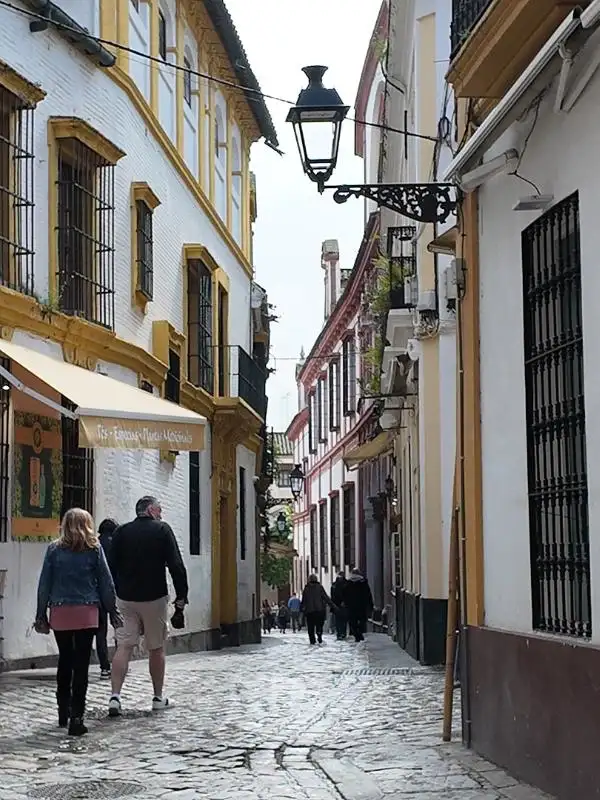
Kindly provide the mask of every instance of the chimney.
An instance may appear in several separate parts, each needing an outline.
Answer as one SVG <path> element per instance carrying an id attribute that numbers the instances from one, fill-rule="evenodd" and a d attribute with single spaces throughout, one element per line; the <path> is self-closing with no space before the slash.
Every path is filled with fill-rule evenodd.
<path id="1" fill-rule="evenodd" d="M 337 239 L 323 240 L 322 247 L 321 265 L 324 272 L 324 284 L 325 288 L 324 297 L 324 317 L 326 321 L 330 314 L 334 309 L 341 292 L 340 282 L 339 259 L 339 244 Z"/>

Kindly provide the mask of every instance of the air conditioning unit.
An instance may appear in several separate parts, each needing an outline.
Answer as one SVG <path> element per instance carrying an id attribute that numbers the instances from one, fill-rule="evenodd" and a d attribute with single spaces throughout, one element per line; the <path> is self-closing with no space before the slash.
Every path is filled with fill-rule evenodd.
<path id="1" fill-rule="evenodd" d="M 436 292 L 433 290 L 428 290 L 419 293 L 418 297 L 417 310 L 421 312 L 430 312 L 436 310 Z"/>
<path id="2" fill-rule="evenodd" d="M 418 283 L 417 276 L 413 275 L 404 279 L 404 295 L 406 304 L 410 307 L 415 307 L 418 302 Z"/>

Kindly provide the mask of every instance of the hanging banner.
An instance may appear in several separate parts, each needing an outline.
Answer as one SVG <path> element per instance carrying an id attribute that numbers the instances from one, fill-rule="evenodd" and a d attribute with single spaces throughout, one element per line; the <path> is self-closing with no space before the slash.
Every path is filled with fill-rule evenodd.
<path id="1" fill-rule="evenodd" d="M 59 530 L 62 499 L 62 443 L 61 424 L 59 419 L 29 412 L 14 411 L 13 477 L 12 498 L 12 521 L 11 530 L 13 539 L 21 539 L 26 537 L 43 538 L 56 536 Z"/>

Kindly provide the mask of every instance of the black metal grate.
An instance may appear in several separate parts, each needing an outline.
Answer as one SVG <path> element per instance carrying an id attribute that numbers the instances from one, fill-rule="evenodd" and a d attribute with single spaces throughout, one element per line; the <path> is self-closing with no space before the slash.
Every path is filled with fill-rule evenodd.
<path id="1" fill-rule="evenodd" d="M 455 55 L 469 35 L 471 31 L 486 9 L 491 4 L 492 0 L 453 0 L 452 9 L 451 36 L 451 49 L 452 55 Z"/>
<path id="2" fill-rule="evenodd" d="M 583 343 L 578 196 L 576 192 L 547 213 L 523 232 L 524 332 L 529 502 L 532 585 L 533 624 L 538 630 L 584 637 L 591 636 L 590 573 L 584 386 Z"/>
<path id="3" fill-rule="evenodd" d="M 307 568 L 312 568 L 312 570 L 316 571 L 318 567 L 318 551 L 319 553 L 318 542 L 317 511 L 316 506 L 313 506 L 310 510 L 310 566 L 307 562 Z"/>
<path id="4" fill-rule="evenodd" d="M 114 326 L 114 166 L 76 139 L 63 139 L 59 141 L 58 172 L 58 301 L 60 310 L 66 314 L 80 317 L 110 329 Z"/>
<path id="5" fill-rule="evenodd" d="M 308 438 L 309 452 L 312 454 L 316 454 L 318 449 L 317 439 L 318 423 L 316 410 L 317 406 L 316 394 L 314 390 L 309 393 L 307 400 L 308 412 Z"/>
<path id="6" fill-rule="evenodd" d="M 342 488 L 343 496 L 343 538 L 344 566 L 353 568 L 356 564 L 356 539 L 355 535 L 356 529 L 355 484 L 348 484 Z"/>
<path id="7" fill-rule="evenodd" d="M 330 519 L 330 548 L 332 567 L 335 571 L 341 567 L 341 537 L 340 514 L 340 502 L 339 493 L 331 496 Z"/>
<path id="8" fill-rule="evenodd" d="M 62 433 L 62 499 L 61 518 L 70 508 L 83 508 L 93 515 L 94 511 L 94 453 L 93 449 L 79 447 L 78 421 L 62 415 L 61 421 Z M 70 410 L 75 410 L 75 406 L 63 395 L 61 403 L 64 407 Z"/>
<path id="9" fill-rule="evenodd" d="M 387 254 L 389 262 L 389 309 L 413 308 L 412 299 L 405 290 L 405 280 L 416 274 L 416 226 L 388 227 L 387 238 Z"/>
<path id="10" fill-rule="evenodd" d="M 225 397 L 227 393 L 227 364 L 228 360 L 227 341 L 228 301 L 228 297 L 223 287 L 219 285 L 218 290 L 218 370 L 217 374 L 218 382 L 217 391 L 219 397 Z"/>
<path id="11" fill-rule="evenodd" d="M 213 318 L 213 288 L 212 275 L 205 265 L 199 260 L 190 260 L 188 264 L 188 377 L 192 384 L 203 389 L 212 395 L 214 390 Z"/>
<path id="12" fill-rule="evenodd" d="M 318 439 L 320 443 L 327 443 L 327 436 L 328 426 L 327 413 L 328 409 L 327 400 L 327 390 L 326 377 L 322 374 L 317 383 L 317 402 L 318 424 Z"/>
<path id="13" fill-rule="evenodd" d="M 179 354 L 174 349 L 169 349 L 169 367 L 166 378 L 165 385 L 165 391 L 164 396 L 166 400 L 179 404 L 180 400 L 181 374 L 181 363 Z"/>
<path id="14" fill-rule="evenodd" d="M 354 334 L 353 334 L 344 339 L 342 349 L 342 392 L 343 412 L 345 416 L 353 415 L 356 410 L 356 344 Z"/>
<path id="15" fill-rule="evenodd" d="M 238 394 L 263 420 L 266 416 L 267 401 L 266 392 L 266 374 L 261 368 L 243 348 L 237 346 L 238 384 Z"/>
<path id="16" fill-rule="evenodd" d="M 340 361 L 338 356 L 330 362 L 329 369 L 329 426 L 331 431 L 339 431 L 341 426 L 340 403 Z"/>
<path id="17" fill-rule="evenodd" d="M 136 226 L 137 248 L 137 289 L 144 297 L 151 301 L 153 297 L 153 212 L 143 200 L 137 200 L 136 205 Z"/>
<path id="18" fill-rule="evenodd" d="M 23 293 L 34 294 L 34 244 L 33 229 L 34 207 L 34 143 L 33 109 L 24 104 L 22 100 L 0 85 L 0 283 Z"/>
<path id="19" fill-rule="evenodd" d="M 11 455 L 10 442 L 10 384 L 0 375 L 0 542 L 8 542 L 9 522 L 11 510 L 10 496 L 9 492 L 11 467 L 10 459 Z M 10 360 L 0 356 L 0 364 L 5 370 L 10 371 Z"/>
<path id="20" fill-rule="evenodd" d="M 200 453 L 197 451 L 189 451 L 189 547 L 190 555 L 200 555 L 201 549 L 201 526 L 200 475 Z"/>
<path id="21" fill-rule="evenodd" d="M 319 505 L 319 539 L 320 561 L 320 566 L 326 570 L 328 567 L 328 554 L 327 550 L 328 542 L 328 515 L 327 500 L 322 500 Z"/>

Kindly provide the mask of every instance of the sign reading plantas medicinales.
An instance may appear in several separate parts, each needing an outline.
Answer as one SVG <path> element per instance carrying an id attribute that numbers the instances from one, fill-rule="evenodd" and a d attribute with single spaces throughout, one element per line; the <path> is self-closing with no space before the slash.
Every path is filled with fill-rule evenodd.
<path id="1" fill-rule="evenodd" d="M 14 452 L 12 532 L 13 538 L 38 537 L 54 537 L 58 533 L 62 498 L 62 444 L 61 425 L 59 419 L 22 411 L 14 411 Z"/>
<path id="2" fill-rule="evenodd" d="M 177 451 L 202 450 L 204 446 L 204 425 L 198 424 L 148 421 L 132 419 L 119 419 L 92 417 L 80 417 L 79 422 L 80 441 L 83 446 L 126 449 L 144 449 Z"/>

